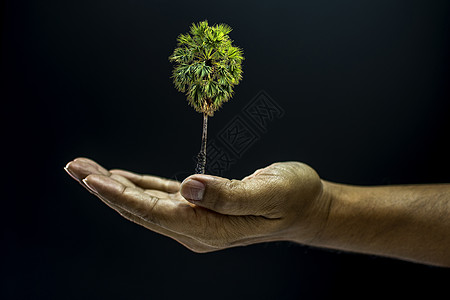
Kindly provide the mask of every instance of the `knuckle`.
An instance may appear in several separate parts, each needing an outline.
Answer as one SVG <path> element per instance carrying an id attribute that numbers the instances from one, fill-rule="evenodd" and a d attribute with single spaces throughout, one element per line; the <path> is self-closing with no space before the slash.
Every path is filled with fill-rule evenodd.
<path id="1" fill-rule="evenodd" d="M 241 189 L 242 191 L 242 185 L 240 180 L 232 179 L 228 181 L 227 182 L 227 186 L 232 196 L 235 196 Z"/>
<path id="2" fill-rule="evenodd" d="M 240 180 L 231 179 L 226 181 L 219 187 L 218 192 L 212 204 L 214 210 L 219 211 L 229 210 L 229 209 L 233 208 L 241 202 L 237 200 L 245 195 L 245 193 Z"/>

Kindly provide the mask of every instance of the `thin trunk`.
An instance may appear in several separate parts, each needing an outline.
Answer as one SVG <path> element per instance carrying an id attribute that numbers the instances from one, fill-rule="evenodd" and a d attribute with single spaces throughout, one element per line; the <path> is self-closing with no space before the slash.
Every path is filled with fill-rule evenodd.
<path id="1" fill-rule="evenodd" d="M 197 161 L 196 170 L 195 170 L 197 174 L 205 174 L 206 162 L 206 155 L 207 135 L 207 125 L 208 117 L 207 113 L 203 113 L 203 125 L 202 140 L 201 149 L 198 155 L 197 156 Z"/>

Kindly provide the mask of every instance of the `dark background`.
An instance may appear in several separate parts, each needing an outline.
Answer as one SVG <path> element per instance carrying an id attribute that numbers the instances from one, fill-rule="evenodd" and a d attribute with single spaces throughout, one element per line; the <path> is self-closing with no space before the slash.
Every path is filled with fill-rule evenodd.
<path id="1" fill-rule="evenodd" d="M 433 295 L 448 296 L 449 270 L 385 258 L 312 248 L 285 242 L 254 245 L 201 255 L 193 253 L 171 239 L 158 235 L 125 220 L 75 183 L 63 170 L 64 164 L 78 156 L 90 157 L 108 168 L 120 168 L 167 177 L 193 171 L 193 157 L 200 148 L 201 116 L 188 106 L 184 96 L 174 89 L 170 77 L 172 66 L 167 59 L 176 45 L 176 35 L 187 31 L 191 23 L 207 19 L 211 24 L 223 22 L 233 27 L 232 38 L 244 51 L 244 78 L 235 95 L 210 121 L 209 137 L 214 137 L 260 90 L 264 90 L 286 111 L 283 117 L 270 123 L 267 132 L 223 175 L 229 178 L 241 178 L 275 161 L 298 160 L 311 165 L 325 180 L 362 185 L 450 182 L 449 105 L 450 1 L 442 1 L 212 1 L 193 1 L 31 0 L 2 2 L 1 77 L 2 183 L 1 272 L 0 299 L 73 299 L 87 298 L 110 299 L 206 298 L 323 299 L 339 296 L 364 298 L 370 295 L 386 298 L 394 294 L 404 298 L 424 292 L 433 300 Z"/>

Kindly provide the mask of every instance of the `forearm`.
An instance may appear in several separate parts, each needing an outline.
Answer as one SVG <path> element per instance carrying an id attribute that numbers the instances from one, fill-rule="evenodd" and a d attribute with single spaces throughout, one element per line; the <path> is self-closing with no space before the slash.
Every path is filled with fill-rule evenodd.
<path id="1" fill-rule="evenodd" d="M 359 187 L 332 183 L 324 181 L 323 197 L 327 197 L 330 202 L 329 214 L 323 229 L 313 243 L 317 246 L 393 257 L 408 260 L 444 266 L 450 266 L 450 184 L 366 187 Z"/>

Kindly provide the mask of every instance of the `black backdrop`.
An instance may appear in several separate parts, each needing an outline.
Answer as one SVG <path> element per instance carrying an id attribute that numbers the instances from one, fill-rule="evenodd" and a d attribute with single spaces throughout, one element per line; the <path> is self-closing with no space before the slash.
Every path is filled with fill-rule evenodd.
<path id="1" fill-rule="evenodd" d="M 422 292 L 448 295 L 449 270 L 384 258 L 312 248 L 285 242 L 254 245 L 207 254 L 195 254 L 170 239 L 158 235 L 127 221 L 84 190 L 66 175 L 62 167 L 76 156 L 90 157 L 107 167 L 178 178 L 193 171 L 193 157 L 200 148 L 201 116 L 188 106 L 183 95 L 175 91 L 170 79 L 171 65 L 168 60 L 179 33 L 186 32 L 191 23 L 207 19 L 211 24 L 223 22 L 233 26 L 232 38 L 244 51 L 244 78 L 235 95 L 210 121 L 209 136 L 213 139 L 262 90 L 285 111 L 283 116 L 268 123 L 266 130 L 222 175 L 231 178 L 240 178 L 275 161 L 297 160 L 312 165 L 324 179 L 345 183 L 367 185 L 439 182 L 450 182 L 449 129 L 449 23 L 450 2 L 446 1 L 206 1 L 26 0 L 2 2 L 1 81 L 3 172 L 0 299 L 31 299 L 97 298 L 104 299 L 212 298 L 315 299 L 371 295 L 386 296 L 397 294 L 403 298 Z"/>

